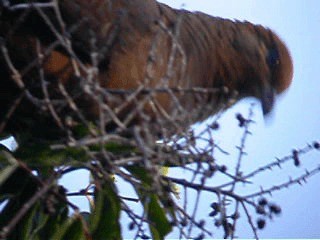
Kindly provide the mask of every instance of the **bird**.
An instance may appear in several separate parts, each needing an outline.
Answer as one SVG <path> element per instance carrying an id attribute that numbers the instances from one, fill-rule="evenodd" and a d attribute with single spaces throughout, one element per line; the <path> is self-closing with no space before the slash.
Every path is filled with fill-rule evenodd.
<path id="1" fill-rule="evenodd" d="M 154 0 L 76 0 L 72 1 L 60 0 L 56 5 L 43 1 L 27 5 L 18 0 L 11 5 L 1 3 L 0 30 L 2 54 L 0 58 L 1 72 L 0 88 L 8 90 L 0 92 L 0 131 L 16 134 L 22 131 L 30 132 L 33 137 L 55 138 L 64 134 L 69 125 L 67 119 L 79 121 L 86 120 L 101 124 L 109 131 L 119 131 L 136 127 L 146 129 L 150 133 L 160 137 L 181 133 L 192 125 L 228 108 L 245 97 L 256 97 L 261 103 L 263 114 L 268 115 L 273 109 L 277 95 L 282 94 L 290 86 L 293 76 L 293 62 L 289 51 L 283 40 L 273 31 L 261 25 L 243 21 L 232 20 L 211 16 L 201 12 L 192 12 L 182 9 L 175 9 Z M 15 69 L 21 74 L 19 79 L 15 73 Z"/>

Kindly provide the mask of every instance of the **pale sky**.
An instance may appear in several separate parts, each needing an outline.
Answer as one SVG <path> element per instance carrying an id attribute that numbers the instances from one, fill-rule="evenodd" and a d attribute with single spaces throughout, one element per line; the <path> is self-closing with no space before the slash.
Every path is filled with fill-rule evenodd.
<path id="1" fill-rule="evenodd" d="M 282 157 L 290 154 L 293 148 L 301 148 L 315 140 L 320 140 L 320 82 L 317 72 L 320 65 L 320 1 L 314 0 L 303 1 L 299 0 L 221 0 L 160 0 L 167 4 L 178 8 L 182 7 L 188 10 L 205 12 L 211 15 L 233 19 L 246 20 L 269 27 L 277 33 L 287 44 L 291 52 L 295 68 L 293 84 L 289 90 L 277 102 L 273 118 L 264 123 L 259 105 L 256 107 L 255 116 L 257 123 L 249 140 L 247 147 L 248 156 L 245 168 L 252 169 L 271 161 L 276 157 Z M 318 223 L 320 218 L 320 208 L 319 204 L 320 198 L 319 188 L 320 174 L 309 180 L 307 184 L 302 187 L 294 186 L 273 195 L 273 200 L 282 207 L 282 216 L 275 218 L 272 222 L 268 222 L 266 229 L 260 233 L 260 237 L 265 238 L 320 238 L 320 227 Z M 258 182 L 265 186 L 271 186 L 288 180 L 290 176 L 295 177 L 303 173 L 304 169 L 312 169 L 320 164 L 320 153 L 315 152 L 302 157 L 302 165 L 299 169 L 287 165 L 280 171 L 267 172 Z M 242 102 L 226 114 L 224 120 L 226 124 L 226 129 L 216 134 L 221 144 L 231 150 L 239 143 L 234 122 L 234 113 L 242 109 L 246 110 L 254 100 L 250 99 Z M 238 226 L 238 237 L 249 238 L 253 236 L 246 222 Z M 207 213 L 207 209 L 202 210 Z"/>
<path id="2" fill-rule="evenodd" d="M 266 26 L 275 31 L 287 44 L 291 52 L 295 67 L 293 85 L 277 102 L 273 118 L 264 122 L 258 102 L 255 108 L 255 126 L 251 129 L 253 133 L 248 142 L 246 150 L 249 154 L 245 163 L 244 169 L 254 169 L 274 160 L 274 158 L 289 155 L 294 148 L 301 148 L 315 140 L 320 141 L 320 82 L 317 71 L 320 67 L 320 1 L 314 0 L 241 0 L 160 0 L 178 9 L 182 7 L 189 10 L 206 12 L 210 15 L 233 19 L 246 20 Z M 273 201 L 279 204 L 282 208 L 282 215 L 267 223 L 266 229 L 260 233 L 260 237 L 265 238 L 320 238 L 320 227 L 318 222 L 320 218 L 320 195 L 319 190 L 320 174 L 309 180 L 305 186 L 294 186 L 273 195 Z M 235 145 L 239 144 L 239 133 L 234 116 L 236 112 L 246 113 L 251 102 L 256 102 L 252 99 L 242 101 L 224 115 L 222 130 L 215 134 L 217 141 L 231 152 L 235 151 Z M 305 169 L 312 169 L 320 164 L 320 152 L 315 152 L 302 157 L 302 166 L 298 169 L 292 165 L 287 165 L 280 171 L 267 172 L 257 180 L 259 185 L 270 186 L 286 181 L 289 177 L 301 176 Z M 84 181 L 83 187 L 87 179 L 82 171 L 74 175 L 66 176 L 62 182 L 68 186 L 70 191 L 78 189 L 80 181 Z M 245 220 L 238 227 L 237 232 L 239 237 L 250 239 L 253 235 Z M 88 207 L 86 199 L 77 197 L 77 203 L 85 209 Z M 208 213 L 208 208 L 199 209 L 204 215 Z"/>
<path id="3" fill-rule="evenodd" d="M 293 84 L 289 90 L 277 100 L 276 108 L 271 119 L 264 120 L 258 103 L 253 99 L 244 100 L 226 113 L 221 121 L 221 128 L 214 136 L 214 140 L 231 153 L 236 153 L 235 145 L 239 145 L 240 138 L 239 131 L 234 115 L 238 112 L 247 113 L 250 103 L 256 102 L 255 117 L 256 124 L 250 129 L 253 133 L 246 145 L 247 157 L 242 170 L 247 171 L 255 169 L 273 161 L 276 157 L 280 158 L 291 154 L 293 149 L 303 147 L 315 140 L 320 140 L 320 106 L 320 84 L 316 72 L 319 67 L 320 59 L 320 49 L 318 45 L 320 41 L 320 33 L 318 29 L 320 24 L 320 1 L 280 0 L 267 1 L 263 0 L 201 0 L 197 1 L 191 0 L 160 0 L 173 7 L 182 8 L 193 11 L 201 11 L 211 15 L 232 19 L 245 20 L 268 27 L 276 32 L 286 43 L 291 52 L 295 68 Z M 320 218 L 320 207 L 318 203 L 320 199 L 319 186 L 320 174 L 309 180 L 305 186 L 294 186 L 273 194 L 272 201 L 280 205 L 282 209 L 282 215 L 267 223 L 267 227 L 258 235 L 262 238 L 320 238 L 320 230 L 318 222 Z M 288 181 L 289 177 L 295 178 L 304 173 L 305 169 L 312 170 L 320 164 L 320 156 L 318 151 L 302 157 L 302 165 L 299 169 L 290 164 L 286 164 L 282 170 L 275 170 L 271 172 L 267 172 L 254 180 L 257 188 L 261 185 L 267 188 Z M 252 238 L 253 234 L 245 217 L 237 224 L 237 236 L 243 238 Z M 197 215 L 205 217 L 208 215 L 208 205 L 201 204 Z M 251 187 L 242 188 L 243 194 L 251 191 Z M 221 231 L 215 231 L 215 237 L 221 238 Z M 182 174 L 171 170 L 171 174 Z M 220 181 L 213 177 L 212 181 Z M 177 236 L 172 234 L 168 238 Z"/>

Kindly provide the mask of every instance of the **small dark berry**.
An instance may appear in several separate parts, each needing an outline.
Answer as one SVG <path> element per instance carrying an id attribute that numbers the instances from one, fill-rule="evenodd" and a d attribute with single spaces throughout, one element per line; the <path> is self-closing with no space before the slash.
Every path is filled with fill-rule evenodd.
<path id="1" fill-rule="evenodd" d="M 141 236 L 141 239 L 147 240 L 145 239 L 151 239 L 148 235 L 144 234 Z"/>
<path id="2" fill-rule="evenodd" d="M 209 169 L 211 172 L 215 172 L 217 170 L 215 166 L 210 164 Z"/>
<path id="3" fill-rule="evenodd" d="M 132 221 L 128 226 L 129 230 L 132 231 L 134 229 L 135 225 L 134 221 L 133 223 Z"/>
<path id="4" fill-rule="evenodd" d="M 213 202 L 210 206 L 211 208 L 217 211 L 219 211 L 220 208 L 219 203 L 215 202 Z"/>
<path id="5" fill-rule="evenodd" d="M 188 223 L 187 219 L 183 219 L 181 222 L 181 226 L 185 227 L 185 225 L 186 227 Z"/>
<path id="6" fill-rule="evenodd" d="M 274 204 L 270 204 L 272 205 L 269 205 L 270 212 L 271 212 L 277 215 L 281 213 L 281 209 L 280 206 Z"/>
<path id="7" fill-rule="evenodd" d="M 202 233 L 195 238 L 193 239 L 196 240 L 201 240 L 205 238 L 205 235 Z"/>
<path id="8" fill-rule="evenodd" d="M 263 219 L 258 219 L 257 222 L 257 227 L 260 229 L 264 229 L 265 225 L 266 225 L 266 221 Z"/>
<path id="9" fill-rule="evenodd" d="M 243 127 L 247 121 L 240 113 L 237 113 L 236 116 L 236 118 L 239 122 L 239 127 Z"/>
<path id="10" fill-rule="evenodd" d="M 265 215 L 266 213 L 264 207 L 260 205 L 259 204 L 256 208 L 256 212 L 261 215 Z"/>
<path id="11" fill-rule="evenodd" d="M 220 166 L 219 170 L 224 173 L 227 171 L 227 167 L 225 165 L 221 165 L 223 166 Z"/>
<path id="12" fill-rule="evenodd" d="M 198 224 L 199 227 L 202 228 L 204 227 L 205 223 L 205 221 L 204 220 L 200 220 Z"/>
<path id="13" fill-rule="evenodd" d="M 215 210 L 209 213 L 210 218 L 211 217 L 215 217 L 218 213 L 219 212 Z"/>
<path id="14" fill-rule="evenodd" d="M 292 152 L 293 156 L 294 164 L 296 167 L 300 166 L 299 154 L 297 150 L 293 150 Z"/>
<path id="15" fill-rule="evenodd" d="M 260 200 L 259 198 L 258 204 L 261 206 L 265 206 L 268 202 L 266 198 L 261 198 Z"/>
<path id="16" fill-rule="evenodd" d="M 320 149 L 320 143 L 318 142 L 314 142 L 313 145 L 314 148 L 318 150 Z"/>
<path id="17" fill-rule="evenodd" d="M 215 130 L 219 129 L 220 126 L 219 125 L 217 122 L 215 122 L 211 124 L 210 127 L 211 129 Z"/>
<path id="18" fill-rule="evenodd" d="M 235 213 L 231 215 L 231 218 L 234 220 L 236 220 L 240 218 L 240 213 L 239 212 L 235 212 Z"/>
<path id="19" fill-rule="evenodd" d="M 294 159 L 294 164 L 297 168 L 298 167 L 300 166 L 300 162 L 299 159 Z"/>

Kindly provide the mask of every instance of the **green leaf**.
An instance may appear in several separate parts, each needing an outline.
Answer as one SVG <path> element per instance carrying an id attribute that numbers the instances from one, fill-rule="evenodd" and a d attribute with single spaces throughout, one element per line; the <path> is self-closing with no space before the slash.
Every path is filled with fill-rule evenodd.
<path id="1" fill-rule="evenodd" d="M 12 165 L 16 165 L 16 166 L 18 165 L 18 161 L 14 158 L 10 152 L 5 146 L 1 145 L 0 146 L 0 161 L 1 165 L 0 166 L 2 166 L 2 164 L 6 164 L 7 165 L 8 163 Z"/>
<path id="2" fill-rule="evenodd" d="M 0 174 L 1 178 L 0 182 L 0 200 L 7 200 L 7 202 L 3 208 L 0 213 L 0 229 L 1 229 L 9 224 L 19 211 L 27 204 L 30 199 L 36 192 L 38 188 L 38 185 L 31 174 L 23 168 L 19 167 L 15 164 L 13 164 L 5 168 Z M 14 226 L 13 231 L 10 231 L 8 239 L 30 239 L 31 229 L 32 231 L 33 219 L 37 210 L 36 204 L 30 207 L 25 214 L 20 216 L 18 222 Z"/>
<path id="3" fill-rule="evenodd" d="M 58 150 L 52 150 L 49 144 L 40 144 L 38 143 L 18 148 L 14 155 L 18 158 L 23 159 L 24 162 L 28 164 L 29 167 L 34 168 L 39 168 L 52 167 L 64 165 L 72 163 L 72 161 L 78 162 L 88 162 L 89 158 L 86 153 L 84 149 L 79 148 L 75 148 L 69 147 L 64 149 Z"/>
<path id="4" fill-rule="evenodd" d="M 21 233 L 22 235 L 21 240 L 24 239 L 26 240 L 33 239 L 35 238 L 31 238 L 33 227 L 34 221 L 36 217 L 36 215 L 39 211 L 39 203 L 37 203 L 31 208 L 23 219 L 23 220 L 20 225 L 22 229 Z"/>
<path id="5" fill-rule="evenodd" d="M 35 223 L 37 226 L 34 232 L 34 234 L 35 234 L 41 238 L 39 239 L 56 239 L 52 237 L 54 235 L 61 230 L 61 226 L 63 226 L 68 220 L 68 207 L 67 203 L 62 200 L 57 199 L 52 201 L 56 204 L 53 205 L 55 211 L 51 213 L 47 213 L 44 209 L 40 209 L 42 210 L 37 217 L 37 219 L 35 219 Z"/>
<path id="6" fill-rule="evenodd" d="M 126 168 L 126 169 L 143 183 L 143 189 L 134 188 L 136 191 L 143 204 L 144 209 L 147 214 L 147 218 L 150 223 L 149 226 L 151 234 L 153 239 L 163 239 L 168 233 L 172 231 L 172 227 L 166 215 L 166 212 L 164 207 L 160 205 L 160 202 L 164 202 L 169 199 L 169 195 L 164 194 L 164 196 L 159 196 L 146 190 L 150 189 L 153 180 L 148 173 L 143 167 L 135 166 L 131 166 Z M 164 193 L 167 191 L 161 191 Z"/>
<path id="7" fill-rule="evenodd" d="M 153 239 L 164 239 L 164 238 L 168 233 L 172 231 L 172 227 L 166 216 L 165 212 L 163 207 L 160 206 L 158 197 L 156 194 L 152 194 L 149 198 L 149 199 L 145 201 L 144 206 L 145 204 L 145 209 L 148 209 L 147 213 L 147 217 L 150 222 L 149 226 L 153 237 Z"/>
<path id="8" fill-rule="evenodd" d="M 75 215 L 66 220 L 63 224 L 61 224 L 55 233 L 52 239 L 59 240 L 79 240 L 86 239 L 85 237 L 85 233 L 84 229 L 85 229 L 83 220 L 81 215 L 77 214 L 75 214 Z"/>
<path id="9" fill-rule="evenodd" d="M 55 167 L 63 165 L 69 165 L 75 166 L 80 163 L 86 163 L 92 160 L 85 150 L 79 147 L 67 147 L 63 149 L 55 150 L 51 149 L 50 143 L 31 143 L 22 145 L 15 151 L 14 156 L 19 159 L 23 159 L 24 162 L 28 164 L 28 166 L 34 169 L 41 169 L 47 167 Z M 119 144 L 113 142 L 109 142 L 103 145 L 106 150 L 115 154 L 128 154 L 133 152 L 134 150 L 131 146 Z M 100 144 L 89 145 L 89 151 L 100 151 L 101 149 Z"/>
<path id="10" fill-rule="evenodd" d="M 135 152 L 136 150 L 136 148 L 129 145 L 116 143 L 117 142 L 109 142 L 105 144 L 104 145 L 105 150 L 106 150 L 115 154 L 120 154 L 122 155 L 127 154 L 131 154 Z"/>
<path id="11" fill-rule="evenodd" d="M 150 187 L 152 183 L 153 180 L 152 179 L 147 172 L 145 168 L 138 166 L 127 166 L 126 168 L 131 174 L 137 178 L 142 181 L 143 185 L 146 187 Z"/>
<path id="12" fill-rule="evenodd" d="M 121 239 L 121 230 L 119 221 L 121 208 L 120 204 L 120 200 L 117 194 L 115 185 L 113 181 L 109 180 L 108 182 L 104 182 L 100 189 L 96 189 L 95 194 L 95 207 L 90 217 L 90 226 L 92 238 L 96 240 L 115 239 Z"/>
<path id="13" fill-rule="evenodd" d="M 6 168 L 1 169 L 0 176 L 0 201 L 2 197 L 3 197 L 1 191 L 3 189 L 2 187 L 16 170 L 17 170 L 18 166 L 17 162 L 10 165 L 5 167 Z M 7 159 L 4 154 L 3 156 L 1 153 L 0 153 L 4 158 L 4 159 L 8 160 Z"/>

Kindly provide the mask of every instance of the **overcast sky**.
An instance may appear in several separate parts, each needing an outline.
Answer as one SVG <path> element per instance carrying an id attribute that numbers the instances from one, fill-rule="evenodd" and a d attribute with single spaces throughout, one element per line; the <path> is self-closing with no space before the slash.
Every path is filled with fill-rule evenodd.
<path id="1" fill-rule="evenodd" d="M 278 100 L 273 117 L 266 122 L 263 120 L 261 110 L 258 103 L 255 109 L 255 117 L 256 123 L 252 129 L 253 134 L 250 138 L 246 148 L 248 155 L 245 168 L 252 169 L 271 161 L 276 157 L 282 157 L 291 153 L 292 149 L 302 147 L 314 140 L 320 140 L 320 80 L 317 72 L 320 67 L 320 1 L 314 0 L 241 0 L 160 0 L 178 9 L 182 7 L 189 10 L 206 12 L 211 15 L 234 19 L 247 20 L 254 23 L 258 23 L 273 29 L 287 44 L 291 52 L 295 67 L 293 84 L 287 93 Z M 274 194 L 273 200 L 282 206 L 282 216 L 274 219 L 260 235 L 261 237 L 274 238 L 320 238 L 320 211 L 319 174 L 309 180 L 307 185 L 293 187 Z M 239 103 L 225 115 L 223 119 L 224 125 L 217 135 L 217 141 L 232 153 L 239 140 L 234 114 L 239 111 L 246 113 L 253 98 Z M 320 153 L 313 153 L 302 158 L 302 166 L 298 169 L 292 166 L 286 166 L 280 171 L 270 172 L 257 181 L 263 185 L 270 186 L 286 181 L 290 177 L 299 176 L 305 169 L 311 169 L 320 164 Z M 68 185 L 70 191 L 77 190 L 82 181 L 86 182 L 87 178 L 71 175 L 64 177 L 64 183 Z M 253 236 L 245 222 L 237 228 L 239 237 L 248 238 Z M 77 198 L 81 206 L 88 207 L 86 199 Z M 199 209 L 206 213 L 208 209 Z"/>
<path id="2" fill-rule="evenodd" d="M 246 150 L 249 154 L 243 164 L 242 171 L 249 171 L 274 160 L 288 155 L 296 148 L 301 148 L 316 140 L 320 141 L 320 83 L 317 72 L 320 66 L 320 29 L 320 1 L 314 0 L 303 1 L 299 0 L 217 0 L 160 0 L 173 7 L 182 8 L 193 11 L 201 11 L 211 15 L 232 19 L 245 20 L 268 27 L 276 32 L 286 43 L 291 52 L 295 68 L 293 82 L 289 90 L 277 100 L 276 108 L 271 118 L 264 120 L 258 102 L 254 110 L 256 124 L 250 129 L 253 133 L 246 145 Z M 267 228 L 258 235 L 263 238 L 320 238 L 320 227 L 318 223 L 320 218 L 320 195 L 319 190 L 320 174 L 309 180 L 305 186 L 294 186 L 273 194 L 272 201 L 280 205 L 282 209 L 282 215 L 267 223 Z M 214 139 L 230 153 L 236 154 L 236 147 L 240 141 L 239 129 L 234 116 L 238 112 L 246 113 L 253 99 L 246 99 L 227 112 L 221 120 L 221 130 L 214 134 Z M 271 172 L 267 172 L 254 180 L 257 186 L 261 185 L 267 188 L 288 181 L 289 177 L 294 178 L 304 173 L 305 169 L 311 170 L 320 165 L 320 152 L 314 152 L 303 157 L 301 167 L 297 168 L 289 164 L 285 165 L 282 170 L 275 170 Z M 243 238 L 249 238 L 254 237 L 244 216 L 237 226 L 237 236 Z M 208 206 L 204 204 L 199 207 L 199 215 L 207 216 L 208 212 Z M 251 188 L 246 186 L 243 194 L 250 192 Z M 215 237 L 222 237 L 216 233 Z M 218 181 L 214 177 L 213 181 Z"/>
<path id="3" fill-rule="evenodd" d="M 320 140 L 320 80 L 317 72 L 320 67 L 320 1 L 314 0 L 303 1 L 299 0 L 222 0 L 175 0 L 160 0 L 167 4 L 179 8 L 183 8 L 194 11 L 201 11 L 211 15 L 234 19 L 245 20 L 266 26 L 275 31 L 287 44 L 291 52 L 295 67 L 293 85 L 277 102 L 274 116 L 265 123 L 258 105 L 255 109 L 255 119 L 257 123 L 252 130 L 254 134 L 250 138 L 246 149 L 249 154 L 246 164 L 248 169 L 253 169 L 278 157 L 282 157 L 291 153 L 292 149 L 302 147 L 314 140 Z M 281 205 L 283 212 L 281 217 L 274 219 L 260 235 L 261 237 L 274 238 L 320 238 L 320 207 L 319 203 L 320 199 L 319 186 L 320 174 L 308 181 L 303 187 L 295 186 L 274 194 L 273 200 Z M 257 180 L 266 187 L 288 180 L 289 176 L 296 177 L 306 169 L 311 169 L 320 164 L 320 153 L 315 152 L 302 158 L 302 166 L 298 169 L 292 166 L 286 166 L 280 171 L 274 171 L 265 174 L 264 178 Z M 253 99 L 243 101 L 225 115 L 224 120 L 228 128 L 220 132 L 218 138 L 221 144 L 231 151 L 239 139 L 234 122 L 234 113 L 240 111 L 245 113 Z M 238 226 L 238 235 L 245 238 L 252 237 L 249 227 L 241 224 L 242 228 Z M 207 212 L 207 208 L 202 210 Z"/>

